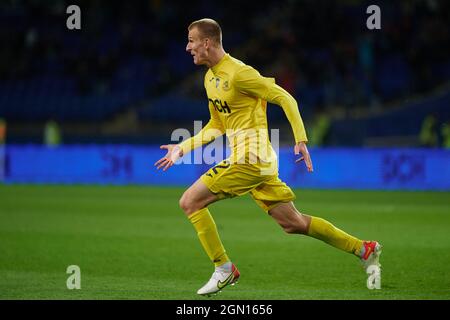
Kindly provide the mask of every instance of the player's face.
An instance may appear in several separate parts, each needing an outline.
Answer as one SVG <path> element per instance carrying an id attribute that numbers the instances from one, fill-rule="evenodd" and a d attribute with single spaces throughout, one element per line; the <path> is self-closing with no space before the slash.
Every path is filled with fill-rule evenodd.
<path id="1" fill-rule="evenodd" d="M 202 39 L 198 30 L 195 26 L 188 32 L 188 43 L 186 47 L 186 51 L 190 53 L 193 57 L 194 64 L 198 65 L 207 64 L 207 43 L 206 39 Z"/>

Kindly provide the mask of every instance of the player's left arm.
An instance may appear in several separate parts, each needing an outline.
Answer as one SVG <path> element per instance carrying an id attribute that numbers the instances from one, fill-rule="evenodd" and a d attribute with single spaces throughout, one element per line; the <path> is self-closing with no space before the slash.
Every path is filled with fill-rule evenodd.
<path id="1" fill-rule="evenodd" d="M 301 158 L 297 159 L 296 162 L 304 161 L 308 171 L 313 173 L 313 164 L 306 144 L 308 141 L 305 128 L 300 114 L 296 100 L 285 90 L 273 82 L 269 88 L 265 101 L 279 105 L 282 107 L 291 125 L 294 134 L 296 145 L 295 143 L 294 151 L 295 155 L 302 154 Z"/>
<path id="2" fill-rule="evenodd" d="M 310 155 L 306 143 L 308 141 L 305 128 L 300 114 L 296 100 L 285 90 L 276 84 L 274 79 L 261 76 L 254 68 L 248 66 L 244 66 L 235 74 L 234 82 L 237 88 L 243 93 L 260 98 L 269 102 L 280 106 L 284 111 L 292 128 L 296 144 L 295 143 L 294 152 L 297 155 L 301 153 L 302 157 L 295 162 L 304 161 L 309 172 L 313 172 L 313 167 Z"/>

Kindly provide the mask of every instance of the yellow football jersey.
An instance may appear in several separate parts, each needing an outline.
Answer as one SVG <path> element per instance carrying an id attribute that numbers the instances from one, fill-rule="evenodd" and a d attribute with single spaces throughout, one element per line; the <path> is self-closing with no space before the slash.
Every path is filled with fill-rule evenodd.
<path id="1" fill-rule="evenodd" d="M 268 102 L 276 104 L 282 107 L 291 125 L 296 142 L 307 141 L 305 129 L 295 99 L 286 91 L 275 83 L 274 79 L 261 76 L 257 70 L 232 57 L 226 53 L 218 64 L 208 69 L 205 75 L 204 84 L 207 93 L 209 110 L 211 118 L 205 127 L 195 136 L 182 142 L 180 146 L 185 154 L 191 150 L 211 141 L 218 136 L 226 134 L 230 144 L 232 162 L 253 161 L 273 161 L 276 155 L 269 141 L 266 110 Z"/>

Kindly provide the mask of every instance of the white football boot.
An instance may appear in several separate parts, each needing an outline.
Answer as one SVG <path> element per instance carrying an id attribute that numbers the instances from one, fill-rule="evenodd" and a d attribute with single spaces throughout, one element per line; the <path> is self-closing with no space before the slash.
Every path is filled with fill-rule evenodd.
<path id="1" fill-rule="evenodd" d="M 224 288 L 229 285 L 234 285 L 239 280 L 240 273 L 233 263 L 231 266 L 231 271 L 229 272 L 220 267 L 216 268 L 209 281 L 201 288 L 197 292 L 197 294 L 202 295 L 210 296 L 218 293 Z"/>

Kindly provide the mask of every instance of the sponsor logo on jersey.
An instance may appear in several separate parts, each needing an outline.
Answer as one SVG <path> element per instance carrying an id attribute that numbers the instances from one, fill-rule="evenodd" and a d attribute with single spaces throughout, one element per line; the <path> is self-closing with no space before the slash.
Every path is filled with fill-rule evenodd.
<path id="1" fill-rule="evenodd" d="M 219 99 L 211 100 L 213 99 L 208 99 L 211 104 L 212 102 L 212 104 L 217 111 L 223 113 L 231 113 L 231 110 L 229 106 L 226 101 L 223 101 Z"/>

